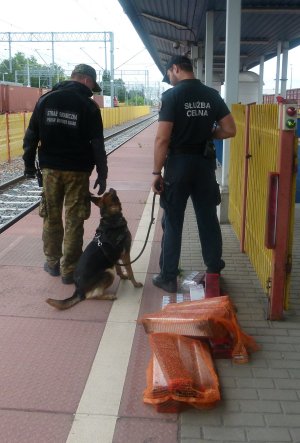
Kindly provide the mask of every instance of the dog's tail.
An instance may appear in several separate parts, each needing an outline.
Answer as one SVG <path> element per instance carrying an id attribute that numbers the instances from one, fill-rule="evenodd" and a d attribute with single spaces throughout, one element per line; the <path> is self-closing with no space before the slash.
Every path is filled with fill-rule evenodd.
<path id="1" fill-rule="evenodd" d="M 64 310 L 68 309 L 72 307 L 80 302 L 86 298 L 81 297 L 77 291 L 75 291 L 73 295 L 71 297 L 61 300 L 49 298 L 46 301 L 46 303 L 59 310 Z"/>

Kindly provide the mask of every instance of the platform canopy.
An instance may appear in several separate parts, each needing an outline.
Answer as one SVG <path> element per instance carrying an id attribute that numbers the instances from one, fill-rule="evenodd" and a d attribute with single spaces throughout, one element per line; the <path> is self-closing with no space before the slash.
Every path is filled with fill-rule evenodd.
<path id="1" fill-rule="evenodd" d="M 213 11 L 214 22 L 213 49 L 213 73 L 224 79 L 225 53 L 226 21 L 226 0 L 118 0 L 161 72 L 165 72 L 166 61 L 173 55 L 184 54 L 188 55 L 194 45 L 201 47 L 203 58 L 205 53 L 206 17 L 208 11 Z M 263 55 L 265 61 L 277 55 L 278 42 L 282 42 L 282 48 L 287 47 L 291 49 L 300 44 L 300 0 L 241 0 L 242 11 L 241 16 L 240 63 L 240 70 L 248 70 L 259 64 Z M 233 34 L 236 29 L 232 29 Z"/>

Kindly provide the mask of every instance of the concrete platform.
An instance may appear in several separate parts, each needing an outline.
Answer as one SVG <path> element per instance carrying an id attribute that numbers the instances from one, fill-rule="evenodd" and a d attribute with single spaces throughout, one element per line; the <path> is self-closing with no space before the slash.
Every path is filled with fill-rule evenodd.
<path id="1" fill-rule="evenodd" d="M 0 442 L 8 443 L 163 443 L 300 442 L 300 207 L 296 211 L 291 307 L 282 322 L 265 321 L 264 311 L 265 296 L 248 258 L 239 251 L 239 245 L 230 225 L 222 225 L 226 266 L 223 273 L 223 287 L 238 307 L 238 319 L 244 331 L 252 335 L 261 345 L 261 350 L 253 354 L 248 365 L 235 365 L 229 360 L 218 358 L 215 362 L 220 381 L 222 400 L 216 408 L 205 411 L 189 410 L 180 414 L 161 414 L 142 402 L 142 393 L 146 386 L 146 369 L 150 356 L 148 340 L 142 326 L 136 323 L 141 314 L 161 309 L 164 292 L 151 285 L 152 274 L 157 272 L 161 233 L 160 222 L 161 215 L 157 202 L 155 211 L 156 223 L 151 232 L 149 242 L 143 255 L 133 266 L 137 280 L 144 282 L 144 288 L 136 289 L 129 282 L 116 280 L 110 290 L 118 295 L 116 302 L 87 300 L 68 311 L 58 312 L 44 302 L 47 297 L 64 298 L 72 294 L 73 286 L 63 286 L 59 277 L 52 277 L 43 271 L 43 257 L 41 236 L 42 222 L 36 210 L 0 235 L 0 296 Z M 153 124 L 109 156 L 109 172 L 108 187 L 116 188 L 134 239 L 132 257 L 136 256 L 142 247 L 150 218 L 152 199 L 151 195 L 153 144 L 157 124 Z M 204 270 L 193 211 L 189 204 L 186 214 L 181 261 L 181 267 L 186 273 Z M 99 222 L 98 208 L 94 207 L 90 218 L 85 225 L 85 243 L 90 240 Z"/>

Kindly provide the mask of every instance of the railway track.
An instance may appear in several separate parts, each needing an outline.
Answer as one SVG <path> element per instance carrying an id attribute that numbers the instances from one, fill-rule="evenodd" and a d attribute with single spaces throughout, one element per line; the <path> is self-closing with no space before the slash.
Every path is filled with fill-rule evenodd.
<path id="1" fill-rule="evenodd" d="M 40 201 L 42 189 L 38 186 L 37 179 L 25 179 L 23 175 L 21 175 L 9 181 L 0 185 L 0 233 L 4 231 L 37 207 Z M 149 126 L 157 120 L 157 113 L 148 118 L 122 128 L 121 130 L 118 130 L 105 137 L 105 147 L 108 156 L 110 154 L 147 127 Z"/>

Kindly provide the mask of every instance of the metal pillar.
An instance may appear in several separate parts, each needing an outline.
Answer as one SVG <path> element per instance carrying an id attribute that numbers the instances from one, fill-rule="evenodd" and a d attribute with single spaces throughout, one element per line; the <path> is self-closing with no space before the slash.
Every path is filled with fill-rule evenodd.
<path id="1" fill-rule="evenodd" d="M 288 42 L 284 42 L 283 44 L 282 61 L 282 66 L 280 82 L 281 82 L 280 95 L 285 98 L 286 98 L 287 81 L 288 59 L 288 54 L 289 44 Z"/>
<path id="2" fill-rule="evenodd" d="M 275 90 L 274 103 L 276 103 L 276 98 L 279 93 L 279 84 L 280 66 L 281 48 L 281 41 L 279 41 L 277 45 L 277 56 L 276 71 L 275 86 Z"/>
<path id="3" fill-rule="evenodd" d="M 51 32 L 51 42 L 52 58 L 52 62 L 50 68 L 49 85 L 50 88 L 52 88 L 53 84 L 54 66 L 55 61 L 54 52 L 54 34 L 55 33 Z"/>
<path id="4" fill-rule="evenodd" d="M 9 70 L 11 74 L 12 72 L 12 61 L 11 46 L 11 34 L 9 31 L 8 35 L 9 49 Z"/>
<path id="5" fill-rule="evenodd" d="M 196 69 L 195 68 L 196 73 L 195 75 L 197 79 L 202 80 L 202 72 L 203 66 L 202 61 L 200 58 L 200 50 L 199 46 L 195 45 L 194 44 L 191 48 L 191 58 Z"/>
<path id="6" fill-rule="evenodd" d="M 196 61 L 197 71 L 197 78 L 201 81 L 202 81 L 203 73 L 203 60 L 202 58 L 198 58 Z"/>
<path id="7" fill-rule="evenodd" d="M 230 109 L 231 105 L 238 102 L 239 73 L 240 49 L 241 8 L 241 0 L 227 0 L 226 19 L 226 36 L 225 59 L 225 101 Z M 229 167 L 230 140 L 226 139 L 223 142 L 222 183 L 221 181 L 222 203 L 219 209 L 219 217 L 221 223 L 228 223 L 228 206 L 229 198 L 228 189 Z M 231 32 L 234 28 L 235 32 Z"/>
<path id="8" fill-rule="evenodd" d="M 225 59 L 225 101 L 229 107 L 234 103 L 238 103 L 238 93 L 240 53 L 240 37 L 241 15 L 241 0 L 227 0 L 226 21 L 226 36 Z M 235 28 L 235 32 L 231 31 Z"/>
<path id="9" fill-rule="evenodd" d="M 261 104 L 263 103 L 263 90 L 264 80 L 264 56 L 261 56 L 260 59 L 259 77 L 259 82 L 258 99 L 258 103 Z"/>
<path id="10" fill-rule="evenodd" d="M 110 61 L 111 79 L 111 83 L 110 87 L 111 93 L 111 107 L 115 106 L 114 105 L 113 101 L 114 93 L 114 36 L 113 32 L 110 32 Z"/>
<path id="11" fill-rule="evenodd" d="M 206 29 L 205 52 L 205 85 L 211 87 L 213 83 L 213 46 L 214 38 L 213 40 L 214 30 L 213 28 L 214 24 L 214 12 L 212 11 L 207 11 L 206 16 Z"/>
<path id="12" fill-rule="evenodd" d="M 30 87 L 31 85 L 30 78 L 30 74 L 29 61 L 27 57 L 27 86 Z"/>

